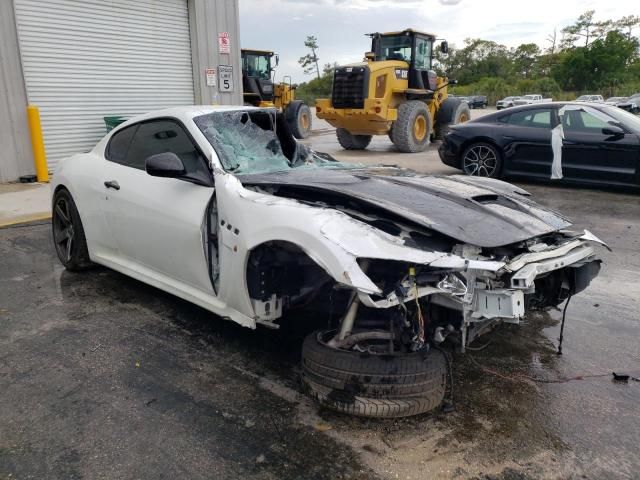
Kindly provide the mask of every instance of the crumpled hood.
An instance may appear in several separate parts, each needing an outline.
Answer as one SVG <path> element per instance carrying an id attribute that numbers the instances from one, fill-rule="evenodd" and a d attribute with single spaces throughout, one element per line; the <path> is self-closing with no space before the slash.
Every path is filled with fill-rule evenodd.
<path id="1" fill-rule="evenodd" d="M 498 180 L 457 175 L 453 176 L 425 176 L 401 169 L 371 169 L 359 170 L 305 169 L 301 168 L 282 172 L 241 175 L 237 176 L 244 186 L 284 186 L 298 190 L 325 191 L 358 199 L 389 211 L 404 218 L 462 242 L 482 247 L 495 247 L 511 244 L 568 227 L 571 223 L 558 214 L 537 204 L 528 198 L 529 194 L 520 188 Z"/>

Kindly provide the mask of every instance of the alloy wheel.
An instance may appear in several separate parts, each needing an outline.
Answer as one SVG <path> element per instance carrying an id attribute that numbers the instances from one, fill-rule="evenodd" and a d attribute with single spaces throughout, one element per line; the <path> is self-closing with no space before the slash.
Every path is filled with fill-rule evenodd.
<path id="1" fill-rule="evenodd" d="M 55 245 L 59 258 L 67 262 L 71 262 L 72 250 L 75 239 L 75 231 L 68 200 L 64 198 L 59 198 L 55 204 L 53 214 L 53 230 Z"/>
<path id="2" fill-rule="evenodd" d="M 477 145 L 467 150 L 463 159 L 463 167 L 464 171 L 467 175 L 476 176 L 490 177 L 494 175 L 498 164 L 497 155 L 494 149 L 484 145 Z"/>

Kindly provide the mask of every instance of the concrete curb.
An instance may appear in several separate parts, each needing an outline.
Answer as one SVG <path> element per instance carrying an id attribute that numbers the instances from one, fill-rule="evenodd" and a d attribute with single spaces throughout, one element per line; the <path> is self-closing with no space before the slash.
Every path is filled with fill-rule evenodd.
<path id="1" fill-rule="evenodd" d="M 47 220 L 51 220 L 51 213 L 45 212 L 31 214 L 18 216 L 11 219 L 10 221 L 0 222 L 0 228 L 6 227 L 38 221 Z"/>

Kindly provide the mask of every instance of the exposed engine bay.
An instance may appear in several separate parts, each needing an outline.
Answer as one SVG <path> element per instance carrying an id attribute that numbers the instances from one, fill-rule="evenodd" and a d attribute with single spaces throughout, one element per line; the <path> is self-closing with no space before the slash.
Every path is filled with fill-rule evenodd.
<path id="1" fill-rule="evenodd" d="M 263 245 L 251 254 L 248 270 L 249 292 L 257 313 L 272 322 L 288 308 L 310 303 L 324 295 L 323 305 L 327 302 L 332 290 L 344 291 L 340 301 L 332 310 L 343 312 L 330 345 L 340 348 L 360 349 L 379 353 L 422 349 L 427 344 L 439 344 L 452 334 L 462 350 L 478 336 L 502 322 L 519 323 L 528 310 L 556 307 L 570 296 L 583 290 L 599 272 L 600 264 L 590 243 L 600 241 L 590 233 L 579 234 L 558 230 L 506 245 L 494 246 L 495 240 L 487 234 L 478 235 L 483 247 L 464 243 L 409 219 L 409 213 L 398 214 L 366 200 L 319 188 L 317 180 L 313 186 L 266 184 L 258 181 L 252 188 L 262 193 L 289 198 L 311 205 L 339 210 L 354 220 L 395 238 L 405 247 L 430 252 L 444 252 L 451 258 L 463 259 L 462 263 L 439 267 L 395 260 L 358 258 L 358 265 L 378 289 L 377 293 L 347 292 L 294 245 L 279 244 Z M 513 206 L 507 197 L 495 194 L 483 196 L 484 205 Z M 569 224 L 557 216 L 553 226 L 564 227 Z M 369 173 L 359 172 L 360 181 L 364 181 Z M 526 228 L 540 228 L 530 221 Z M 451 226 L 439 227 L 449 233 Z M 516 218 L 508 218 L 512 226 Z M 522 234 L 514 228 L 513 235 Z M 448 180 L 439 179 L 439 185 Z"/>

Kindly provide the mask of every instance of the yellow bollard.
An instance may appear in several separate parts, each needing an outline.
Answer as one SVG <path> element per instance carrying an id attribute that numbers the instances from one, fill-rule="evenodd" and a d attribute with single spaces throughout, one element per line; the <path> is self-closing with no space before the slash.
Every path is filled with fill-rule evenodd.
<path id="1" fill-rule="evenodd" d="M 28 121 L 30 130 L 31 140 L 34 157 L 34 161 L 37 179 L 38 182 L 48 182 L 49 178 L 43 138 L 39 111 L 38 107 L 32 105 L 28 105 L 27 108 Z"/>

